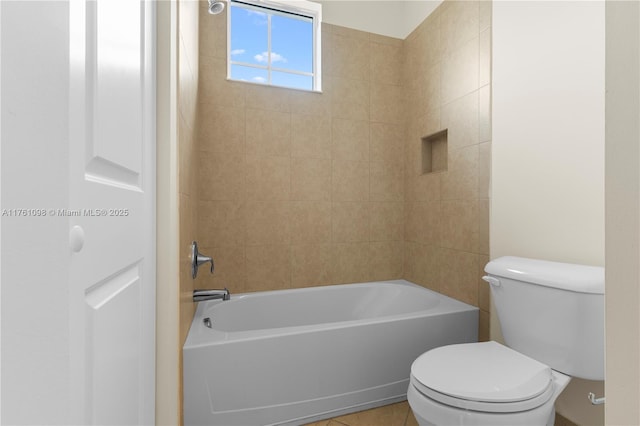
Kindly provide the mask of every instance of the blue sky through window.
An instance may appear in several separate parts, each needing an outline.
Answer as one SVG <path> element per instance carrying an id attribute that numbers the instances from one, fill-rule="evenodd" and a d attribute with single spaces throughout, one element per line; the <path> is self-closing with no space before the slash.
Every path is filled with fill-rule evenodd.
<path id="1" fill-rule="evenodd" d="M 271 13 L 267 8 L 263 11 L 232 2 L 230 10 L 231 16 L 230 47 L 229 55 L 231 63 L 230 72 L 230 79 L 309 90 L 313 90 L 313 23 L 311 18 L 298 17 L 297 15 L 284 15 L 280 13 Z M 269 29 L 271 34 L 269 47 Z"/>

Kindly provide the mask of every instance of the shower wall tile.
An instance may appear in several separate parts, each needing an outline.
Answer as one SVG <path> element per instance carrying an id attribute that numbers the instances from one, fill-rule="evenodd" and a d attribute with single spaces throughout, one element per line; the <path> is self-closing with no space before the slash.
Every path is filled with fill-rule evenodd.
<path id="1" fill-rule="evenodd" d="M 184 194 L 179 194 L 180 223 L 179 224 L 179 244 L 180 280 L 183 286 L 190 281 L 191 275 L 189 262 L 190 246 L 195 236 L 197 217 L 194 213 L 197 213 L 197 208 L 194 204 L 194 200 L 191 196 Z M 190 290 L 187 286 L 186 291 Z"/>
<path id="2" fill-rule="evenodd" d="M 443 105 L 441 113 L 441 127 L 448 129 L 448 144 L 450 150 L 478 144 L 479 140 L 479 91 L 474 91 L 469 94 Z"/>
<path id="3" fill-rule="evenodd" d="M 369 40 L 369 36 L 352 36 L 355 31 L 347 31 L 339 34 L 335 32 L 328 37 L 331 39 L 332 53 L 333 58 L 329 74 L 335 77 L 359 80 L 369 80 L 370 70 L 370 63 Z"/>
<path id="4" fill-rule="evenodd" d="M 198 247 L 202 252 L 210 255 L 215 260 L 215 266 L 213 274 L 210 274 L 206 267 L 200 269 L 195 282 L 198 289 L 219 289 L 226 288 L 233 293 L 240 293 L 246 291 L 246 271 L 245 250 L 245 246 Z"/>
<path id="5" fill-rule="evenodd" d="M 331 115 L 331 97 L 330 78 L 323 78 L 322 85 L 322 93 L 318 93 L 302 91 L 292 91 L 290 95 L 290 105 L 292 113 L 309 115 L 317 117 L 319 116 L 323 116 L 327 117 Z M 295 122 L 295 117 L 292 121 Z"/>
<path id="6" fill-rule="evenodd" d="M 477 36 L 451 52 L 447 51 L 443 56 L 441 72 L 441 97 L 443 103 L 447 103 L 478 89 L 479 73 L 479 39 Z"/>
<path id="7" fill-rule="evenodd" d="M 404 170 L 404 144 L 405 134 L 403 125 L 395 123 L 370 123 L 369 153 L 369 158 L 371 162 L 385 163 L 390 164 L 399 164 Z"/>
<path id="8" fill-rule="evenodd" d="M 320 158 L 291 158 L 291 201 L 331 201 L 331 160 Z"/>
<path id="9" fill-rule="evenodd" d="M 369 178 L 370 166 L 368 162 L 349 161 L 333 159 L 332 168 L 332 199 L 334 202 L 341 201 L 369 201 Z"/>
<path id="10" fill-rule="evenodd" d="M 369 202 L 370 236 L 370 241 L 404 241 L 404 204 L 401 202 Z"/>
<path id="11" fill-rule="evenodd" d="M 479 6 L 477 1 L 450 1 L 443 3 L 443 9 L 440 15 L 441 41 L 442 50 L 451 51 L 478 35 L 479 31 Z"/>
<path id="12" fill-rule="evenodd" d="M 247 276 L 245 290 L 249 292 L 291 288 L 291 266 L 290 245 L 285 244 L 283 245 L 269 245 L 247 246 L 245 249 L 245 256 Z"/>
<path id="13" fill-rule="evenodd" d="M 226 20 L 201 18 L 198 145 L 193 151 L 197 181 L 198 235 L 227 266 L 213 280 L 221 287 L 221 277 L 236 282 L 245 291 L 306 286 L 404 277 L 429 288 L 455 295 L 474 304 L 485 303 L 477 281 L 478 267 L 469 273 L 469 263 L 478 266 L 488 247 L 490 104 L 490 67 L 490 21 L 485 3 L 446 1 L 404 41 L 323 23 L 323 92 L 313 93 L 226 81 Z M 422 174 L 422 138 L 445 128 L 449 130 L 449 163 L 447 172 Z M 464 272 L 446 287 L 442 278 L 450 265 L 462 266 Z M 464 279 L 474 276 L 472 293 Z M 235 277 L 228 269 L 238 269 Z"/>
<path id="14" fill-rule="evenodd" d="M 246 246 L 272 244 L 285 245 L 290 244 L 290 203 L 273 201 L 248 201 L 246 204 Z"/>
<path id="15" fill-rule="evenodd" d="M 178 85 L 180 89 L 177 94 L 178 115 L 187 120 L 191 129 L 195 128 L 193 121 L 196 116 L 197 78 L 198 70 L 193 68 L 193 62 L 185 46 L 185 40 L 182 34 L 179 38 L 178 71 Z"/>
<path id="16" fill-rule="evenodd" d="M 398 86 L 402 84 L 402 68 L 397 65 L 402 63 L 402 40 L 387 37 L 378 36 L 373 40 L 374 36 L 372 33 L 372 39 L 369 45 L 370 67 L 370 76 L 372 83 L 380 83 Z"/>
<path id="17" fill-rule="evenodd" d="M 296 201 L 291 203 L 290 219 L 291 241 L 292 244 L 311 244 L 330 243 L 332 239 L 332 206 L 330 202 L 326 201 Z"/>
<path id="18" fill-rule="evenodd" d="M 245 93 L 246 85 L 238 82 L 226 81 L 227 67 L 225 57 L 221 58 L 203 55 L 201 54 L 199 58 L 200 66 L 198 89 L 198 96 L 202 102 L 211 103 L 215 100 L 215 104 L 219 106 L 236 107 L 244 108 L 245 104 Z M 203 115 L 204 118 L 211 116 Z"/>
<path id="19" fill-rule="evenodd" d="M 477 252 L 482 254 L 489 255 L 490 251 L 490 237 L 489 233 L 490 219 L 490 203 L 489 199 L 478 199 L 478 247 Z"/>
<path id="20" fill-rule="evenodd" d="M 333 60 L 333 46 L 331 34 L 334 26 L 323 21 L 321 28 L 322 34 L 322 51 L 321 53 L 323 89 L 324 91 L 324 81 L 330 74 L 332 66 Z"/>
<path id="21" fill-rule="evenodd" d="M 449 146 L 448 163 L 448 169 L 447 173 L 443 173 L 441 179 L 441 200 L 467 200 L 476 198 L 478 187 L 478 167 L 479 149 L 478 144 L 459 149 L 452 149 Z"/>
<path id="22" fill-rule="evenodd" d="M 405 174 L 408 180 L 422 176 L 437 176 L 437 173 L 423 174 L 423 165 L 422 161 L 423 157 L 423 148 L 422 139 L 423 135 L 409 129 L 407 139 L 407 141 L 411 141 L 413 143 L 407 143 L 405 147 Z M 410 190 L 406 193 L 412 194 Z"/>
<path id="23" fill-rule="evenodd" d="M 198 243 L 204 247 L 212 247 L 216 248 L 220 247 L 243 246 L 245 242 L 246 214 L 246 205 L 241 201 L 205 201 L 201 200 L 198 205 L 200 232 L 198 239 Z"/>
<path id="24" fill-rule="evenodd" d="M 213 153 L 205 151 L 199 151 L 197 154 L 198 187 L 199 195 L 201 200 L 243 200 L 245 197 L 245 187 L 243 178 L 246 166 L 244 156 L 231 153 Z"/>
<path id="25" fill-rule="evenodd" d="M 404 120 L 404 110 L 403 105 L 404 93 L 401 86 L 386 84 L 372 84 L 370 94 L 370 114 L 372 122 L 389 123 L 402 123 Z"/>
<path id="26" fill-rule="evenodd" d="M 186 195 L 197 196 L 195 187 L 196 178 L 195 169 L 190 166 L 195 159 L 195 147 L 193 141 L 195 138 L 195 133 L 194 128 L 189 125 L 182 115 L 178 116 L 178 146 L 179 168 L 178 172 L 179 192 Z"/>
<path id="27" fill-rule="evenodd" d="M 349 79 L 341 77 L 336 77 L 332 79 L 332 94 L 331 98 L 332 104 L 332 117 L 344 119 L 369 121 L 369 110 L 370 86 L 368 80 Z"/>
<path id="28" fill-rule="evenodd" d="M 403 278 L 407 280 L 419 284 L 423 284 L 418 281 L 417 277 L 418 273 L 418 261 L 422 259 L 419 255 L 417 251 L 418 247 L 422 247 L 418 243 L 411 241 L 404 240 L 404 267 Z"/>
<path id="29" fill-rule="evenodd" d="M 246 200 L 273 201 L 288 201 L 290 198 L 291 184 L 291 157 L 265 156 L 260 156 L 247 154 L 245 171 L 246 195 Z"/>
<path id="30" fill-rule="evenodd" d="M 480 33 L 479 40 L 479 86 L 484 86 L 491 83 L 491 29 L 489 27 Z"/>
<path id="31" fill-rule="evenodd" d="M 188 59 L 190 66 L 193 65 L 193 68 L 197 68 L 197 60 L 199 40 L 198 28 L 199 26 L 199 9 L 200 5 L 196 2 L 186 1 L 178 3 L 179 20 L 178 22 L 179 36 L 183 42 L 183 44 L 180 48 L 179 55 L 184 54 Z"/>
<path id="32" fill-rule="evenodd" d="M 482 199 L 486 199 L 490 198 L 490 183 L 491 161 L 491 142 L 486 142 L 479 145 L 478 164 L 478 198 Z"/>
<path id="33" fill-rule="evenodd" d="M 324 159 L 331 159 L 332 136 L 331 117 L 324 115 L 292 114 L 291 121 L 291 155 L 294 157 L 300 157 Z"/>
<path id="34" fill-rule="evenodd" d="M 404 265 L 405 273 L 404 277 L 410 281 L 435 291 L 440 291 L 440 262 L 438 253 L 439 249 L 437 246 L 418 243 L 410 241 L 405 241 L 405 261 Z"/>
<path id="35" fill-rule="evenodd" d="M 404 266 L 403 264 L 404 258 L 404 242 L 400 241 L 385 241 L 381 242 L 371 242 L 369 247 L 370 253 L 370 276 L 368 279 L 373 281 L 390 280 L 402 275 Z"/>
<path id="36" fill-rule="evenodd" d="M 426 103 L 426 113 L 430 115 L 435 111 L 440 109 L 442 103 L 441 99 L 442 85 L 442 61 L 438 61 L 428 67 L 425 76 L 426 80 L 424 83 Z"/>
<path id="37" fill-rule="evenodd" d="M 245 89 L 247 106 L 248 108 L 259 109 L 263 109 L 271 111 L 286 112 L 286 113 L 291 112 L 291 97 L 292 91 L 285 89 L 255 84 L 247 84 Z"/>
<path id="38" fill-rule="evenodd" d="M 332 142 L 332 158 L 338 160 L 366 162 L 369 161 L 369 122 L 365 121 L 334 119 L 332 122 L 332 132 L 331 136 Z"/>
<path id="39" fill-rule="evenodd" d="M 332 240 L 334 243 L 357 242 L 365 242 L 369 241 L 370 233 L 370 221 L 369 204 L 365 202 L 334 202 L 332 210 Z"/>
<path id="40" fill-rule="evenodd" d="M 291 152 L 291 114 L 287 112 L 282 112 L 271 110 L 247 108 L 246 113 L 246 154 L 274 156 L 289 156 Z"/>
<path id="41" fill-rule="evenodd" d="M 490 27 L 492 22 L 492 0 L 483 0 L 479 2 L 479 31 L 483 31 Z"/>
<path id="42" fill-rule="evenodd" d="M 294 288 L 328 285 L 333 283 L 332 274 L 332 244 L 295 244 L 291 246 L 291 286 Z"/>
<path id="43" fill-rule="evenodd" d="M 404 168 L 399 164 L 388 163 L 383 161 L 381 162 L 370 162 L 370 192 L 369 199 L 372 201 L 393 201 L 402 202 L 404 199 Z"/>
<path id="44" fill-rule="evenodd" d="M 431 135 L 442 130 L 441 123 L 441 106 L 423 116 L 417 117 L 408 117 L 406 128 L 407 136 L 407 140 L 412 141 L 405 149 L 405 153 L 408 155 L 415 155 L 414 149 L 420 149 L 420 145 L 415 143 L 415 141 L 419 141 L 423 138 Z M 414 170 L 419 170 L 422 174 L 422 166 Z"/>
<path id="45" fill-rule="evenodd" d="M 400 278 L 404 267 L 403 250 L 377 250 L 381 271 L 375 273 L 368 262 L 372 242 L 401 242 L 404 237 L 404 128 L 402 75 L 403 41 L 323 23 L 323 93 L 315 93 L 226 81 L 226 24 L 218 27 L 218 20 L 206 20 L 200 31 L 218 33 L 201 35 L 200 64 L 198 147 L 194 151 L 200 171 L 193 177 L 200 182 L 198 237 L 202 244 L 213 249 L 226 265 L 238 265 L 238 286 L 228 283 L 224 285 L 249 291 L 267 288 L 283 288 L 372 279 L 373 275 Z M 258 283 L 258 267 L 264 254 L 264 246 L 278 249 L 280 267 L 269 272 L 265 285 Z M 217 277 L 233 278 L 224 268 L 218 275 L 208 279 L 207 285 L 221 284 Z M 335 267 L 333 263 L 337 251 L 350 254 Z M 378 111 L 377 122 L 371 122 L 371 109 Z M 377 87 L 369 82 L 373 79 L 386 87 Z M 181 168 L 189 169 L 187 161 Z"/>
<path id="46" fill-rule="evenodd" d="M 441 243 L 442 247 L 473 253 L 477 253 L 479 240 L 478 200 L 449 200 L 441 202 Z"/>
<path id="47" fill-rule="evenodd" d="M 200 43 L 199 47 L 200 55 L 226 59 L 227 43 L 227 23 L 226 14 L 222 13 L 217 15 L 209 15 L 207 8 L 207 2 L 200 1 L 199 26 L 199 36 Z"/>
<path id="48" fill-rule="evenodd" d="M 440 291 L 444 294 L 469 304 L 477 305 L 477 289 L 478 255 L 461 251 L 448 249 L 440 249 L 439 263 L 441 264 Z"/>
<path id="49" fill-rule="evenodd" d="M 337 243 L 332 245 L 332 275 L 334 283 L 338 284 L 345 283 L 365 282 L 369 280 L 370 275 L 370 251 L 368 242 L 363 242 L 359 243 Z"/>
<path id="50" fill-rule="evenodd" d="M 436 202 L 440 202 L 441 179 L 444 173 L 430 173 L 428 174 L 423 174 L 408 176 L 405 181 L 405 198 L 407 202 L 411 201 L 416 202 L 425 201 Z"/>
<path id="51" fill-rule="evenodd" d="M 404 240 L 418 242 L 424 244 L 438 245 L 441 241 L 442 227 L 442 220 L 441 203 L 437 202 L 430 201 L 426 202 L 409 202 L 405 204 L 405 228 L 406 232 Z"/>
<path id="52" fill-rule="evenodd" d="M 491 140 L 492 131 L 491 126 L 491 93 L 490 86 L 487 85 L 482 87 L 478 92 L 479 100 L 479 116 L 478 135 L 479 142 L 486 142 Z"/>
<path id="53" fill-rule="evenodd" d="M 480 284 L 484 265 L 488 261 L 489 243 L 491 104 L 491 1 L 478 2 L 445 0 L 435 11 L 406 38 L 403 47 L 403 69 L 405 98 L 407 106 L 405 148 L 405 247 L 404 276 L 417 283 L 479 307 L 481 311 L 480 337 L 488 336 L 487 322 L 489 316 L 488 292 Z M 447 170 L 435 173 L 423 173 L 422 156 L 422 138 L 447 129 Z"/>
<path id="54" fill-rule="evenodd" d="M 245 109 L 241 107 L 230 107 L 230 106 L 207 103 L 200 105 L 199 137 L 201 141 L 200 150 L 210 152 L 244 154 L 245 134 Z"/>

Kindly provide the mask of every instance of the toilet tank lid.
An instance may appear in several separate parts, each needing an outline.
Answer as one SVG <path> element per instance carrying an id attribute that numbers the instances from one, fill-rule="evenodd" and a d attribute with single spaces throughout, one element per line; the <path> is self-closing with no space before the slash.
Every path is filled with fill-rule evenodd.
<path id="1" fill-rule="evenodd" d="M 580 293 L 604 294 L 605 289 L 604 268 L 601 267 L 564 263 L 510 256 L 504 256 L 491 261 L 485 266 L 485 272 L 494 276 L 507 278 Z"/>

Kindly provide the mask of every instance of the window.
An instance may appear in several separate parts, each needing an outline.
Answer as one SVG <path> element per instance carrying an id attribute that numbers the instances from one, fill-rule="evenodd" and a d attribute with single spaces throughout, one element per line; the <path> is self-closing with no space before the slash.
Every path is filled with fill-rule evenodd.
<path id="1" fill-rule="evenodd" d="M 261 84 L 314 91 L 321 91 L 320 35 L 321 5 L 309 1 L 231 0 L 228 17 L 228 79 Z"/>

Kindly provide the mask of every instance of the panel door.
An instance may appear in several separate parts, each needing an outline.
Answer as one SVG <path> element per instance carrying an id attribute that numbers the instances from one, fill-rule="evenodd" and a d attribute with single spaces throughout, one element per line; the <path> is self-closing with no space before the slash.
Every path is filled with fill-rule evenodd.
<path id="1" fill-rule="evenodd" d="M 70 332 L 72 348 L 72 413 L 74 424 L 152 424 L 154 419 L 155 287 L 155 215 L 155 135 L 154 4 L 150 1 L 120 0 L 71 0 L 70 5 L 70 244 L 72 253 L 70 275 Z"/>

